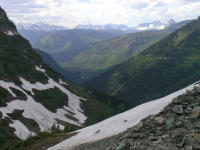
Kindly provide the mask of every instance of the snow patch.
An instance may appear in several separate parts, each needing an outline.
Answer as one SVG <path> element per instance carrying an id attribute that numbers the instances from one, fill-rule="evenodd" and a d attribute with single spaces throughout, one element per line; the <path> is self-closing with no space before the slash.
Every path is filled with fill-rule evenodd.
<path id="1" fill-rule="evenodd" d="M 11 31 L 8 31 L 4 32 L 4 33 L 10 36 L 18 35 L 18 33 L 16 32 Z"/>
<path id="2" fill-rule="evenodd" d="M 46 70 L 41 68 L 37 66 L 35 67 L 36 69 L 37 70 L 41 72 L 46 73 Z"/>
<path id="3" fill-rule="evenodd" d="M 37 135 L 33 132 L 28 130 L 25 125 L 18 120 L 14 120 L 16 121 L 12 121 L 14 122 L 8 126 L 15 128 L 16 132 L 15 130 L 15 134 L 21 139 L 24 140 L 28 137 L 30 136 L 34 136 Z"/>
<path id="4" fill-rule="evenodd" d="M 80 121 L 77 121 L 81 124 L 84 124 L 87 118 L 83 113 L 83 109 L 82 111 L 80 104 L 81 106 L 81 100 L 86 100 L 82 98 L 77 96 L 69 91 L 58 83 L 53 80 L 54 79 L 49 78 L 48 82 L 47 84 L 43 84 L 39 82 L 33 84 L 20 77 L 20 79 L 22 83 L 22 87 L 28 91 L 29 91 L 34 95 L 33 89 L 40 90 L 46 90 L 51 88 L 55 88 L 56 87 L 68 96 L 68 106 L 64 106 L 64 108 L 74 113 L 73 117 L 74 117 Z M 69 114 L 66 110 L 65 112 Z"/>
<path id="5" fill-rule="evenodd" d="M 7 117 L 9 118 L 10 117 L 6 114 L 12 113 L 15 109 L 20 110 L 24 110 L 23 114 L 22 115 L 26 118 L 32 119 L 32 120 L 36 121 L 39 126 L 41 131 L 46 131 L 50 129 L 54 125 L 59 126 L 60 129 L 64 129 L 64 126 L 58 123 L 57 120 L 59 120 L 70 123 L 75 125 L 80 126 L 85 123 L 85 122 L 87 118 L 84 114 L 82 109 L 81 108 L 81 100 L 86 100 L 82 98 L 77 96 L 66 89 L 58 83 L 53 80 L 50 77 L 47 84 L 43 84 L 39 82 L 33 84 L 26 80 L 20 77 L 20 79 L 22 83 L 21 87 L 18 86 L 13 83 L 2 81 L 0 81 L 0 87 L 4 88 L 5 89 L 14 97 L 16 97 L 15 92 L 14 94 L 10 88 L 14 88 L 22 92 L 27 96 L 27 100 L 26 101 L 22 100 L 16 100 L 9 102 L 8 102 L 6 107 L 0 107 L 0 112 L 2 112 L 3 116 L 3 118 Z M 26 91 L 29 91 L 34 95 L 33 89 L 40 90 L 44 90 L 48 89 L 56 87 L 59 89 L 68 96 L 68 106 L 64 106 L 63 108 L 57 109 L 56 113 L 51 112 L 41 104 L 35 101 L 32 96 L 27 94 Z M 14 124 L 9 125 L 15 127 L 16 131 L 16 135 L 20 138 L 24 139 L 25 137 L 28 138 L 24 135 L 29 135 L 27 130 L 24 128 L 26 132 L 22 130 L 22 124 L 18 122 L 14 121 Z M 78 120 L 72 120 L 71 118 L 67 118 L 66 115 L 68 115 L 72 116 Z M 40 71 L 45 72 L 45 70 L 36 68 Z M 21 125 L 19 129 L 14 125 Z M 31 131 L 28 132 L 31 133 Z M 73 113 L 68 113 L 71 112 Z"/>
<path id="6" fill-rule="evenodd" d="M 167 106 L 168 104 L 172 102 L 173 98 L 174 98 L 182 94 L 186 93 L 186 90 L 192 90 L 194 86 L 200 86 L 195 83 L 185 88 L 171 94 L 162 98 L 140 105 L 130 110 L 112 117 L 94 125 L 87 127 L 77 131 L 75 131 L 79 133 L 74 136 L 54 146 L 49 148 L 48 150 L 64 150 L 72 148 L 81 144 L 93 142 L 109 137 L 113 136 L 125 131 L 129 128 L 133 127 L 143 119 L 149 116 L 149 115 L 153 115 L 158 113 L 163 110 L 163 108 Z"/>
<path id="7" fill-rule="evenodd" d="M 62 79 L 59 79 L 59 84 L 64 85 L 68 85 L 66 82 L 62 81 Z"/>

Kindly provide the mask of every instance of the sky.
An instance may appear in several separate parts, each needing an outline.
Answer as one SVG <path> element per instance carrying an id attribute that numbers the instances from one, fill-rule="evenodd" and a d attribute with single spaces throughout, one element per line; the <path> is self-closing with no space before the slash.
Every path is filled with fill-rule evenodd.
<path id="1" fill-rule="evenodd" d="M 176 21 L 180 21 L 188 19 L 194 19 L 200 16 L 200 0 L 0 0 L 0 6 L 7 11 L 8 15 L 13 21 L 17 23 L 21 22 L 26 23 L 33 23 L 42 21 L 46 23 L 65 26 L 71 28 L 79 24 L 124 24 L 132 27 L 145 22 L 150 22 L 155 20 L 159 20 L 164 22 L 170 19 L 175 19 Z"/>

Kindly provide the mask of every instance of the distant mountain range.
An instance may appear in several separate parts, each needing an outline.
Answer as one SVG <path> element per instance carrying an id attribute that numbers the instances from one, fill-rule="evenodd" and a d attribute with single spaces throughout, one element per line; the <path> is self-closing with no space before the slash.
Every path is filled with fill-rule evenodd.
<path id="1" fill-rule="evenodd" d="M 158 20 L 148 23 L 144 23 L 140 24 L 137 28 L 136 26 L 136 30 L 142 31 L 151 30 L 162 30 L 167 28 L 171 26 L 172 25 L 176 24 L 175 20 L 171 19 L 170 20 L 164 23 L 162 23 Z"/>
<path id="2" fill-rule="evenodd" d="M 152 99 L 155 99 L 161 97 L 186 86 L 198 80 L 200 72 L 199 73 L 200 63 L 200 53 L 199 49 L 200 45 L 200 18 L 197 20 L 195 20 L 179 29 L 174 32 L 162 40 L 156 43 L 144 50 L 142 52 L 126 61 L 116 66 L 90 81 L 86 85 L 91 88 L 109 93 L 128 102 L 132 105 L 136 105 L 141 104 L 147 102 Z"/>
<path id="3" fill-rule="evenodd" d="M 101 25 L 97 24 L 82 24 L 78 25 L 72 29 L 78 29 L 95 30 L 113 30 L 130 31 L 144 31 L 151 30 L 149 31 L 156 30 L 160 30 L 165 29 L 172 25 L 176 24 L 175 20 L 171 19 L 168 21 L 163 23 L 158 20 L 151 22 L 143 23 L 135 27 L 130 27 L 126 25 L 120 24 L 121 25 L 115 24 L 105 24 Z M 67 28 L 63 26 L 51 25 L 43 22 L 40 22 L 32 24 L 26 23 L 21 23 L 17 24 L 17 29 L 21 31 L 26 30 L 43 31 L 53 31 L 62 30 L 66 30 Z"/>
<path id="4" fill-rule="evenodd" d="M 21 23 L 17 24 L 17 29 L 20 30 L 30 30 L 43 31 L 47 31 L 62 30 L 66 30 L 67 28 L 63 26 L 52 25 L 42 22 L 38 22 L 33 24 L 29 23 Z"/>
<path id="5" fill-rule="evenodd" d="M 100 25 L 86 24 L 84 25 L 78 25 L 74 28 L 77 29 L 83 29 L 98 30 L 127 30 L 130 28 L 128 26 L 124 25 L 110 24 Z"/>
<path id="6" fill-rule="evenodd" d="M 176 21 L 174 19 L 170 19 L 169 21 L 162 23 L 158 20 L 152 22 L 144 23 L 141 24 L 135 27 L 129 27 L 125 25 L 110 24 L 100 25 L 87 24 L 83 25 L 78 25 L 74 28 L 77 29 L 82 29 L 99 30 L 120 30 L 125 31 L 132 30 L 137 31 L 158 30 L 162 30 L 167 28 L 172 25 L 176 24 Z"/>

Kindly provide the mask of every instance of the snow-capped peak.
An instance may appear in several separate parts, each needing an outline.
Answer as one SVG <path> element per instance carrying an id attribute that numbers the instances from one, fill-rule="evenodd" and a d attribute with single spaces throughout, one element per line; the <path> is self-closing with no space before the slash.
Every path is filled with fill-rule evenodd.
<path id="1" fill-rule="evenodd" d="M 17 29 L 20 30 L 29 30 L 44 31 L 50 31 L 61 30 L 65 30 L 68 28 L 61 26 L 56 25 L 52 25 L 42 22 L 38 22 L 33 24 L 29 23 L 18 23 L 17 25 Z"/>
<path id="2" fill-rule="evenodd" d="M 143 23 L 141 24 L 137 27 L 135 28 L 140 31 L 153 30 L 162 30 L 176 23 L 173 19 L 170 19 L 170 20 L 164 23 L 162 23 L 158 20 L 148 23 Z"/>

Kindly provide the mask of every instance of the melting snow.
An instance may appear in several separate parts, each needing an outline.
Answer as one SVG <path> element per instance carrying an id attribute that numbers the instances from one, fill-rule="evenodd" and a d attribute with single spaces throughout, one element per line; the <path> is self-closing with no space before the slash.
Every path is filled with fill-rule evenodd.
<path id="1" fill-rule="evenodd" d="M 35 136 L 36 134 L 35 133 L 28 130 L 25 125 L 18 120 L 14 120 L 16 121 L 12 121 L 14 122 L 8 126 L 15 128 L 16 132 L 15 130 L 15 134 L 21 139 L 24 140 L 29 136 Z"/>
<path id="2" fill-rule="evenodd" d="M 75 125 L 80 126 L 85 123 L 85 122 L 87 118 L 83 113 L 83 112 L 80 106 L 81 100 L 86 100 L 84 99 L 79 97 L 72 93 L 56 82 L 52 79 L 50 77 L 47 84 L 43 84 L 39 82 L 33 84 L 20 77 L 20 79 L 22 83 L 22 88 L 18 86 L 17 86 L 13 83 L 2 81 L 0 81 L 0 85 L 1 87 L 6 89 L 11 93 L 13 97 L 17 96 L 12 92 L 11 87 L 16 89 L 22 92 L 27 96 L 27 100 L 26 101 L 20 100 L 15 100 L 8 103 L 6 107 L 0 107 L 0 112 L 2 112 L 4 118 L 5 117 L 10 117 L 6 114 L 11 113 L 16 109 L 20 110 L 24 110 L 23 115 L 24 117 L 29 118 L 36 121 L 40 127 L 41 131 L 45 131 L 50 129 L 54 124 L 59 125 L 60 129 L 64 129 L 64 126 L 60 125 L 56 120 L 58 119 Z M 63 108 L 57 109 L 56 113 L 51 112 L 46 108 L 42 105 L 34 100 L 32 96 L 28 95 L 24 90 L 29 91 L 34 95 L 33 91 L 31 90 L 35 89 L 40 90 L 44 90 L 48 89 L 56 87 L 59 89 L 68 96 L 68 106 L 64 106 Z M 15 134 L 20 138 L 24 139 L 29 135 L 27 130 L 29 130 L 24 128 L 23 124 L 18 121 L 16 122 L 15 120 L 14 124 L 10 124 L 10 126 L 14 127 L 16 130 Z M 71 115 L 72 116 L 78 120 L 78 121 L 71 120 L 71 119 L 66 117 L 65 114 Z M 45 70 L 38 67 L 37 66 L 37 70 L 42 72 L 45 73 Z M 68 111 L 72 112 L 73 114 L 69 113 Z M 18 128 L 17 125 L 21 125 Z M 21 130 L 25 129 L 25 131 Z"/>
<path id="3" fill-rule="evenodd" d="M 34 67 L 37 68 L 35 69 L 41 72 L 46 73 L 45 69 L 39 68 L 38 66 Z"/>
<path id="4" fill-rule="evenodd" d="M 77 131 L 79 133 L 74 136 L 48 149 L 49 150 L 65 150 L 73 148 L 73 147 L 81 144 L 93 142 L 109 137 L 113 136 L 125 131 L 129 128 L 134 126 L 142 120 L 150 115 L 156 114 L 158 113 L 171 102 L 172 102 L 173 98 L 185 93 L 187 89 L 188 90 L 192 90 L 195 85 L 197 84 L 193 84 L 189 86 L 176 92 L 162 98 L 143 104 L 136 107 L 130 110 L 110 118 L 99 123 L 82 129 Z"/>
<path id="5" fill-rule="evenodd" d="M 16 32 L 11 31 L 8 31 L 4 32 L 4 33 L 10 36 L 18 35 L 18 33 Z"/>
<path id="6" fill-rule="evenodd" d="M 62 79 L 59 79 L 59 84 L 64 85 L 68 85 L 66 82 L 62 81 Z"/>

